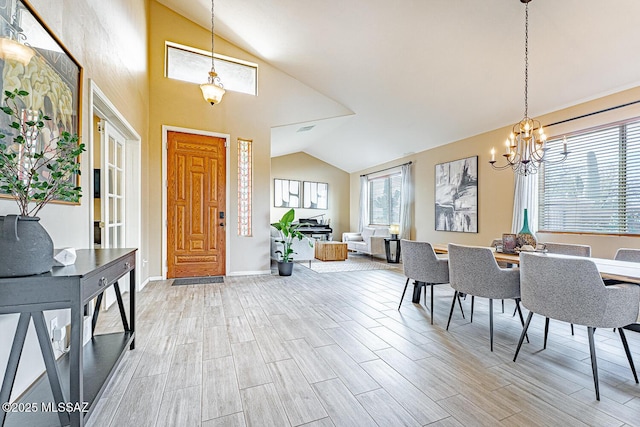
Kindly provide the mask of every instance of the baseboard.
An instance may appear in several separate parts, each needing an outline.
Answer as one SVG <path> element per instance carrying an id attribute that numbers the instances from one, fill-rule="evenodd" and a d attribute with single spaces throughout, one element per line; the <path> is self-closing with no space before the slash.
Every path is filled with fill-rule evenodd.
<path id="1" fill-rule="evenodd" d="M 238 276 L 259 275 L 270 275 L 272 270 L 268 269 L 270 270 L 252 271 L 246 271 L 230 272 L 225 275 L 227 276 Z"/>
<path id="2" fill-rule="evenodd" d="M 142 283 L 139 288 L 139 290 L 142 290 L 149 282 L 154 281 L 159 281 L 163 280 L 162 276 L 153 276 L 149 277 L 145 280 Z"/>

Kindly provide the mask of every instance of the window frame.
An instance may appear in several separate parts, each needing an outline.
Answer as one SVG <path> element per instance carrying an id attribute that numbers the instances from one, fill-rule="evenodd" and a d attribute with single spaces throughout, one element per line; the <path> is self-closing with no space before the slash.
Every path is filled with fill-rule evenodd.
<path id="1" fill-rule="evenodd" d="M 640 125 L 640 115 L 629 118 L 573 131 L 562 134 L 562 136 L 555 136 L 548 138 L 548 142 L 561 143 L 564 136 L 568 139 L 572 137 L 582 136 L 600 131 L 618 128 L 624 128 L 619 132 L 618 143 L 618 163 L 625 166 L 619 168 L 620 174 L 617 187 L 618 195 L 623 194 L 628 190 L 627 146 L 626 127 L 633 124 Z M 544 163 L 538 178 L 539 191 L 538 189 L 539 198 L 537 209 L 538 223 L 540 228 L 536 233 L 555 234 L 578 235 L 585 235 L 615 237 L 640 237 L 640 233 L 609 232 L 589 231 L 563 231 L 546 229 L 543 225 L 544 183 L 546 166 Z M 620 211 L 622 205 L 625 213 L 621 215 L 622 221 L 617 224 L 619 230 L 622 226 L 622 222 L 626 223 L 627 212 L 626 196 L 618 199 L 617 207 Z M 568 149 L 570 157 L 571 155 L 571 144 Z"/>
<path id="2" fill-rule="evenodd" d="M 181 81 L 186 83 L 199 84 L 189 81 L 169 77 L 169 57 L 168 52 L 170 48 L 181 50 L 195 55 L 206 56 L 210 62 L 211 52 L 190 46 L 185 45 L 166 40 L 165 42 L 164 57 L 164 77 L 173 80 Z M 220 54 L 214 52 L 213 58 L 217 61 L 222 61 L 231 63 L 255 69 L 255 78 L 254 93 L 248 93 L 226 88 L 225 89 L 236 93 L 240 93 L 252 96 L 258 96 L 259 66 L 255 63 L 232 57 Z M 206 83 L 207 75 L 205 74 L 202 78 L 202 83 Z"/>
<path id="3" fill-rule="evenodd" d="M 367 193 L 369 212 L 368 224 L 375 226 L 389 226 L 392 224 L 399 223 L 400 219 L 400 210 L 402 203 L 402 171 L 400 170 L 390 172 L 373 176 L 367 178 Z M 399 185 L 400 195 L 398 201 L 398 221 L 393 221 L 392 215 L 393 207 L 392 205 L 393 197 L 389 197 L 388 216 L 388 223 L 383 223 L 373 222 L 373 215 L 374 211 L 373 206 L 372 187 L 371 185 L 373 181 L 385 179 L 389 188 L 389 193 L 391 196 L 391 179 L 397 176 L 400 180 L 400 187 Z"/>

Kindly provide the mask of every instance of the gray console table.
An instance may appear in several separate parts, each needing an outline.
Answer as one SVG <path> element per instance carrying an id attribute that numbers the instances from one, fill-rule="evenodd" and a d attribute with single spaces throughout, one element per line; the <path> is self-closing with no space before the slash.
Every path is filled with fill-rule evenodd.
<path id="1" fill-rule="evenodd" d="M 53 268 L 50 272 L 34 276 L 0 279 L 0 314 L 20 313 L 19 318 L 0 393 L 0 404 L 9 401 L 29 324 L 32 318 L 47 372 L 20 399 L 9 412 L 0 409 L 0 426 L 70 425 L 83 426 L 128 347 L 134 350 L 135 326 L 135 249 L 87 249 L 77 251 L 77 258 L 74 265 Z M 99 311 L 95 309 L 92 321 L 92 339 L 83 347 L 83 321 L 86 304 L 95 298 L 99 308 L 105 289 L 114 286 L 124 332 L 99 335 L 93 335 Z M 70 351 L 56 362 L 43 312 L 58 309 L 71 309 Z M 130 277 L 130 293 L 129 320 L 127 316 L 117 281 L 127 273 Z"/>

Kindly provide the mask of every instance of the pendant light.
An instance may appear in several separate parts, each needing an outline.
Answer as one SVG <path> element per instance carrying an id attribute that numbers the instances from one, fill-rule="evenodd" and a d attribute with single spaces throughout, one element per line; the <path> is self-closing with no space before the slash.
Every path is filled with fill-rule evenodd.
<path id="1" fill-rule="evenodd" d="M 214 0 L 212 0 L 211 3 L 211 69 L 209 72 L 208 82 L 200 85 L 204 99 L 212 105 L 218 104 L 222 100 L 225 90 L 215 70 L 214 61 Z"/>
<path id="2" fill-rule="evenodd" d="M 495 154 L 495 149 L 491 149 L 491 161 L 489 162 L 494 169 L 500 170 L 510 168 L 515 172 L 525 176 L 537 173 L 543 162 L 549 163 L 549 159 L 545 159 L 545 155 L 548 149 L 546 145 L 546 138 L 543 128 L 538 120 L 533 119 L 528 116 L 528 23 L 529 19 L 528 9 L 528 5 L 531 0 L 519 0 L 525 4 L 525 63 L 524 118 L 513 126 L 511 134 L 505 143 L 505 152 L 503 156 L 506 160 L 506 164 L 500 166 L 496 166 Z M 566 139 L 563 148 L 562 157 L 558 160 L 552 162 L 557 163 L 564 161 L 569 153 L 567 150 Z"/>

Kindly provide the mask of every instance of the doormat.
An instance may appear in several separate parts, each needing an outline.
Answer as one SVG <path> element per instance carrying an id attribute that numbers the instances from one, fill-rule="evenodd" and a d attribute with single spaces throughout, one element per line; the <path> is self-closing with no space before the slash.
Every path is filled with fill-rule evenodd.
<path id="1" fill-rule="evenodd" d="M 172 286 L 189 285 L 199 285 L 219 283 L 224 283 L 224 276 L 206 276 L 204 277 L 199 277 L 177 278 L 173 280 Z"/>

